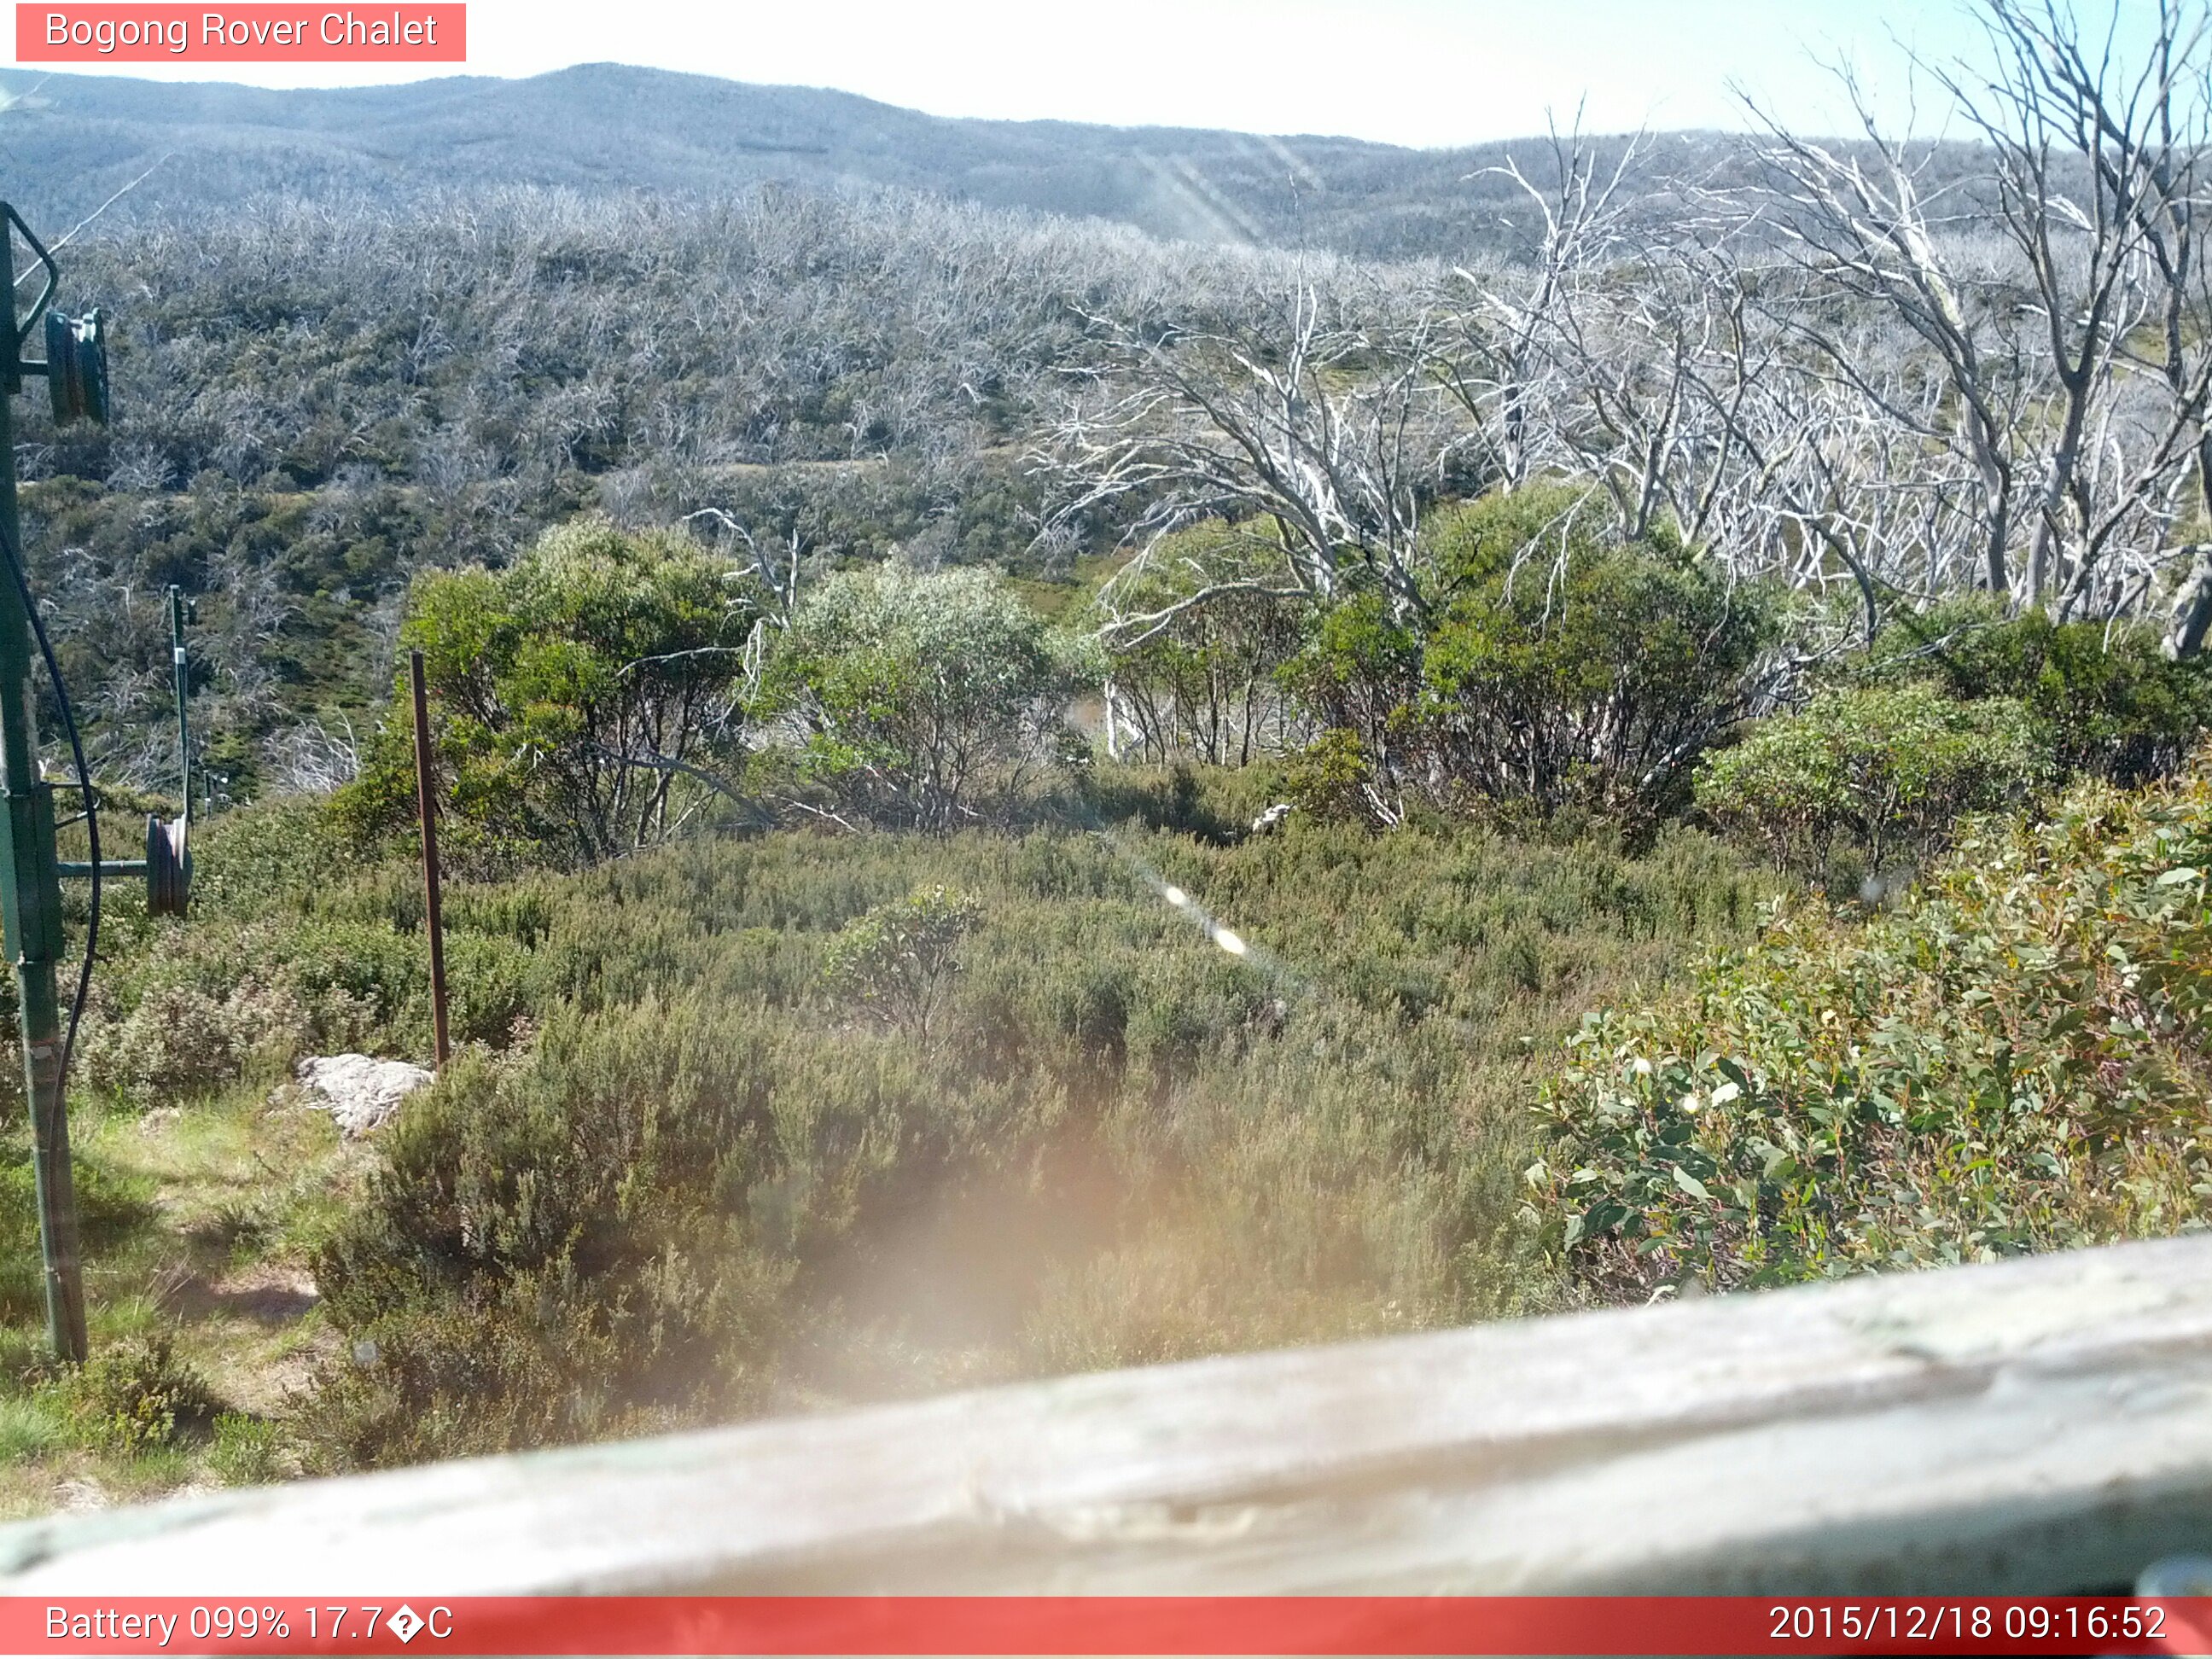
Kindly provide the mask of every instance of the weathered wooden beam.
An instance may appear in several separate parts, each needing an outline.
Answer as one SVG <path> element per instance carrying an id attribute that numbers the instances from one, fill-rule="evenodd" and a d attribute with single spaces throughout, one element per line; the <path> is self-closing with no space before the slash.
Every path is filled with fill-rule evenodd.
<path id="1" fill-rule="evenodd" d="M 1463 1593 L 1513 1591 L 2041 1593 L 2124 1587 L 2155 1557 L 2212 1546 L 2212 1238 L 2195 1237 L 1776 1292 L 1063 1379 L 843 1413 L 209 1497 L 0 1528 L 0 1587 L 12 1594 L 135 1591 L 142 1594 L 655 1592 Z"/>

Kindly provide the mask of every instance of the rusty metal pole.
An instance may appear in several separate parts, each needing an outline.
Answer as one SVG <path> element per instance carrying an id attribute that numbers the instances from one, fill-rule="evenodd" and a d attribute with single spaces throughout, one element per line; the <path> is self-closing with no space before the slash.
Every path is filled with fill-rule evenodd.
<path id="1" fill-rule="evenodd" d="M 436 1063 L 441 1070 L 449 1058 L 448 1012 L 443 954 L 441 882 L 435 830 L 435 764 L 430 740 L 423 653 L 419 649 L 410 652 L 410 670 L 412 695 L 419 809 L 426 894 L 426 927 L 428 940 Z"/>

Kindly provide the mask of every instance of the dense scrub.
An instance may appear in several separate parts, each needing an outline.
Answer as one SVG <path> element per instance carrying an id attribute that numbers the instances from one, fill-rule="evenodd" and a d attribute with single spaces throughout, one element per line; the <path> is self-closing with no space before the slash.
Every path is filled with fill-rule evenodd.
<path id="1" fill-rule="evenodd" d="M 2203 762 L 2173 784 L 2126 796 L 2100 782 L 2076 787 L 2039 820 L 1982 820 L 1902 908 L 1863 921 L 1808 905 L 1778 911 L 1755 945 L 1710 958 L 1686 994 L 1656 1007 L 1593 1015 L 1571 1042 L 1571 1061 L 1545 1098 L 1553 1140 L 1528 1176 L 1569 1262 L 1606 1294 L 1640 1296 L 1692 1276 L 1722 1287 L 1772 1284 L 1875 1268 L 1956 1261 L 2200 1227 L 2212 1218 L 2212 1079 L 2203 1059 L 2212 1001 L 2212 773 Z"/>
<path id="2" fill-rule="evenodd" d="M 803 1401 L 1432 1324 L 1547 1303 L 1513 1226 L 1515 1176 L 1527 1155 L 1517 1082 L 1573 1010 L 1662 969 L 1685 936 L 1725 934 L 1747 919 L 1759 889 L 1706 842 L 1681 836 L 1639 861 L 1604 850 L 1316 830 L 1224 851 L 1175 835 L 704 841 L 550 887 L 472 893 L 456 912 L 483 917 L 508 904 L 532 914 L 535 1042 L 465 1061 L 398 1128 L 369 1197 L 317 1262 L 331 1317 L 377 1358 L 335 1372 L 313 1414 L 325 1456 L 368 1462 L 617 1431 Z M 886 998 L 855 994 L 884 916 L 918 887 L 954 896 L 956 927 L 937 926 L 942 1006 L 927 1019 L 885 1018 Z M 1232 956 L 1189 921 L 1200 906 L 1249 951 Z"/>

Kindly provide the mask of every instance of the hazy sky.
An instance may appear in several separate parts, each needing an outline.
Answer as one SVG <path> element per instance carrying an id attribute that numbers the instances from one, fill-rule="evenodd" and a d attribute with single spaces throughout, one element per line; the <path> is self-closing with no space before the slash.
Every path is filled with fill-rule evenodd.
<path id="1" fill-rule="evenodd" d="M 1905 101 L 1893 37 L 1941 56 L 1971 44 L 1978 31 L 1958 0 L 1119 0 L 1082 7 L 1042 0 L 469 0 L 470 72 L 518 77 L 591 60 L 654 65 L 754 82 L 829 86 L 941 114 L 1339 133 L 1416 145 L 1455 144 L 1540 131 L 1550 110 L 1565 124 L 1584 98 L 1594 130 L 1740 125 L 1729 84 L 1735 80 L 1788 110 L 1798 128 L 1832 127 L 1832 100 L 1808 54 L 1844 52 L 1863 65 L 1895 117 Z M 220 77 L 278 86 L 389 81 L 453 70 L 232 65 Z M 115 72 L 210 79 L 209 71 L 127 65 Z M 2148 10 L 2154 0 L 2118 0 L 2124 9 Z"/>

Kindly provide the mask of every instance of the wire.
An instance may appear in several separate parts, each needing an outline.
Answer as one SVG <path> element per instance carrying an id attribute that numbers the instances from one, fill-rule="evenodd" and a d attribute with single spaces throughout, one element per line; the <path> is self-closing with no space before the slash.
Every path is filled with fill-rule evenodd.
<path id="1" fill-rule="evenodd" d="M 100 848 L 94 787 L 64 678 L 39 613 L 15 540 L 0 526 L 0 553 L 3 553 L 48 672 L 69 742 L 84 804 L 90 857 L 90 888 L 87 937 L 57 1080 L 57 1096 L 64 1099 L 81 1018 L 86 1006 L 96 951 L 101 903 Z"/>

